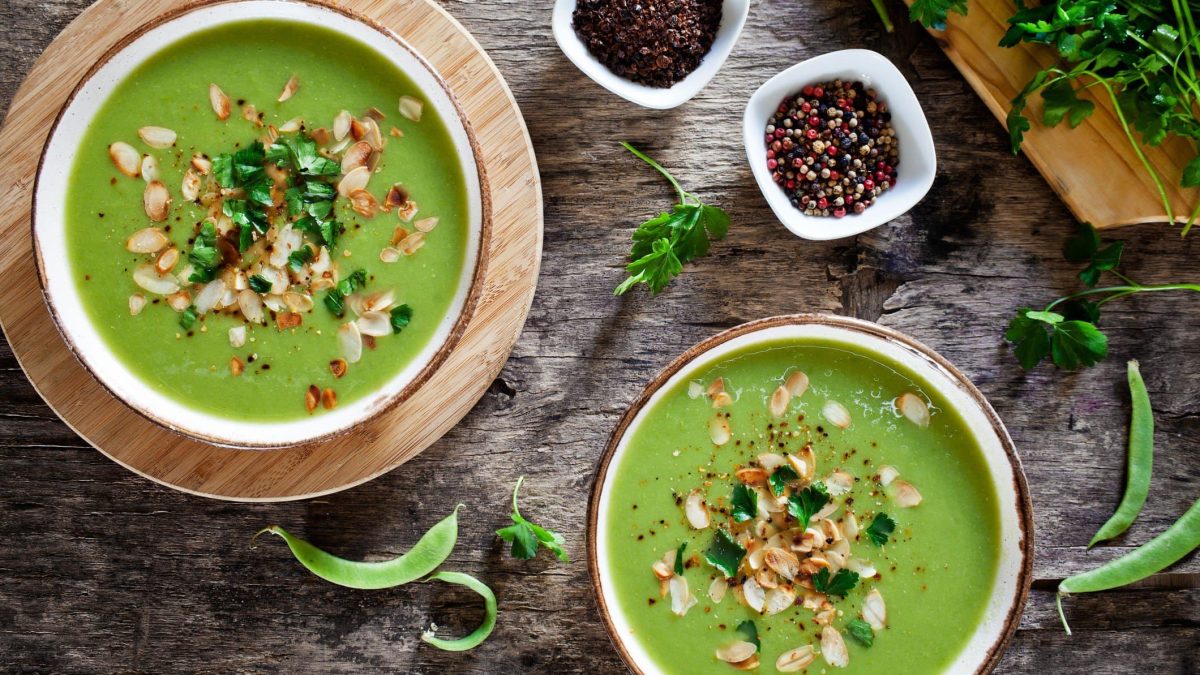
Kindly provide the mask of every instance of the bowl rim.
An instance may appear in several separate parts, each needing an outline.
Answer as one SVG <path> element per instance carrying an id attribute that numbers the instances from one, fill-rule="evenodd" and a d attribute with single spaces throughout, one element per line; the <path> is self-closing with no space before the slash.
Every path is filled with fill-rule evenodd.
<path id="1" fill-rule="evenodd" d="M 964 374 L 944 357 L 926 345 L 896 330 L 865 320 L 831 314 L 800 313 L 763 318 L 734 326 L 695 344 L 656 373 L 620 417 L 597 463 L 588 505 L 586 527 L 586 552 L 592 595 L 610 641 L 629 670 L 638 675 L 646 674 L 627 649 L 611 617 L 614 610 L 606 602 L 600 580 L 598 530 L 600 498 L 609 475 L 610 466 L 617 449 L 636 417 L 652 398 L 672 377 L 712 350 L 736 338 L 776 327 L 813 325 L 830 327 L 895 342 L 930 360 L 955 382 L 978 406 L 997 437 L 1011 468 L 1018 512 L 1017 525 L 1020 535 L 1019 547 L 1021 559 L 1016 584 L 1016 598 L 1008 608 L 1000 635 L 990 646 L 976 673 L 983 674 L 992 671 L 1000 661 L 1018 628 L 1031 589 L 1034 553 L 1034 527 L 1032 502 L 1020 458 L 1003 422 L 982 393 Z"/>
<path id="2" fill-rule="evenodd" d="M 610 70 L 591 53 L 573 30 L 573 12 L 579 0 L 556 0 L 552 12 L 552 32 L 559 49 L 575 67 L 598 85 L 621 98 L 647 109 L 664 110 L 676 108 L 698 95 L 715 77 L 733 51 L 744 29 L 749 13 L 750 0 L 723 0 L 723 9 L 732 5 L 739 10 L 733 14 L 723 11 L 713 46 L 696 69 L 670 87 L 661 88 L 644 85 L 620 76 Z M 727 28 L 730 39 L 719 51 L 714 48 Z M 577 45 L 578 49 L 568 48 L 567 44 Z"/>
<path id="3" fill-rule="evenodd" d="M 51 143 L 65 114 L 81 91 L 103 67 L 135 41 L 154 29 L 196 11 L 222 5 L 242 4 L 262 0 L 195 0 L 158 15 L 120 38 L 81 77 L 56 113 L 40 151 L 31 191 L 29 226 L 40 292 L 53 324 L 67 348 L 91 379 L 114 399 L 149 422 L 176 435 L 217 446 L 241 450 L 262 451 L 322 444 L 351 433 L 370 416 L 383 414 L 409 398 L 431 378 L 457 346 L 476 312 L 489 262 L 493 222 L 491 190 L 477 135 L 461 103 L 447 82 L 426 58 L 403 38 L 378 21 L 335 0 L 287 0 L 295 3 L 334 12 L 377 32 L 413 57 L 434 80 L 452 106 L 468 140 L 479 183 L 480 228 L 477 241 L 478 249 L 469 287 L 458 317 L 443 341 L 424 366 L 401 388 L 376 407 L 364 410 L 363 414 L 348 421 L 340 428 L 318 435 L 287 442 L 245 442 L 191 429 L 180 428 L 148 409 L 119 395 L 107 382 L 100 378 L 65 329 L 63 321 L 48 289 L 43 252 L 37 229 L 38 189 Z M 167 43 L 156 47 L 162 49 L 173 43 Z M 130 372 L 130 377 L 140 377 Z"/>
<path id="4" fill-rule="evenodd" d="M 743 136 L 748 164 L 760 191 L 780 223 L 797 237 L 815 241 L 825 241 L 854 236 L 883 225 L 907 213 L 925 197 L 932 186 L 937 174 L 937 154 L 928 120 L 910 83 L 892 60 L 880 53 L 869 49 L 853 48 L 827 52 L 801 61 L 777 73 L 762 83 L 747 100 L 743 116 Z M 847 70 L 868 70 L 895 76 L 899 80 L 895 86 L 877 88 L 890 105 L 902 106 L 917 148 L 906 152 L 928 157 L 929 170 L 905 180 L 917 186 L 911 190 L 911 202 L 895 201 L 889 209 L 882 204 L 874 204 L 861 214 L 854 214 L 841 218 L 807 216 L 787 202 L 771 179 L 763 159 L 765 151 L 762 146 L 763 129 L 769 117 L 761 119 L 754 111 L 769 91 L 779 88 L 797 91 L 806 84 L 832 77 L 834 73 Z"/>

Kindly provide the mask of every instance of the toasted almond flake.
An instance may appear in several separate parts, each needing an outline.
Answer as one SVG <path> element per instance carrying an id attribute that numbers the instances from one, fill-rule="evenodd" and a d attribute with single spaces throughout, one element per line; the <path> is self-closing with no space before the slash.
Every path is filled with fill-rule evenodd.
<path id="1" fill-rule="evenodd" d="M 832 424 L 842 429 L 848 428 L 851 424 L 851 417 L 849 412 L 841 403 L 830 400 L 824 404 L 822 411 L 822 415 Z"/>
<path id="2" fill-rule="evenodd" d="M 414 226 L 418 231 L 426 233 L 430 232 L 438 225 L 439 219 L 436 217 L 427 217 L 414 222 Z"/>
<path id="3" fill-rule="evenodd" d="M 201 187 L 201 180 L 200 175 L 193 169 L 188 169 L 184 174 L 181 186 L 181 194 L 188 202 L 193 202 L 198 198 Z"/>
<path id="4" fill-rule="evenodd" d="M 845 494 L 851 490 L 853 486 L 854 480 L 853 476 L 843 471 L 834 471 L 825 478 L 824 483 L 829 494 L 836 496 Z"/>
<path id="5" fill-rule="evenodd" d="M 365 190 L 370 178 L 370 171 L 364 166 L 360 166 L 350 170 L 338 183 L 338 191 L 341 196 L 349 197 L 354 191 Z"/>
<path id="6" fill-rule="evenodd" d="M 155 157 L 151 155 L 147 155 L 143 157 L 141 164 L 140 175 L 144 181 L 149 182 L 159 179 L 159 168 L 158 163 Z"/>
<path id="7" fill-rule="evenodd" d="M 745 641 L 736 641 L 718 648 L 715 652 L 716 658 L 727 663 L 737 663 L 745 661 L 755 656 L 758 648 L 752 643 Z"/>
<path id="8" fill-rule="evenodd" d="M 211 170 L 212 165 L 210 160 L 201 155 L 193 155 L 190 161 L 191 166 L 201 175 L 207 175 Z"/>
<path id="9" fill-rule="evenodd" d="M 130 145 L 126 143 L 118 141 L 111 144 L 108 148 L 110 158 L 116 168 L 125 175 L 132 178 L 140 176 L 142 156 L 137 150 Z"/>
<path id="10" fill-rule="evenodd" d="M 770 514 L 781 513 L 786 510 L 786 497 L 782 502 L 774 497 L 763 485 L 766 481 L 765 477 L 759 478 L 760 474 L 747 474 L 746 479 L 758 479 L 755 483 L 755 490 L 758 497 L 758 509 L 761 516 L 766 517 Z"/>
<path id="11" fill-rule="evenodd" d="M 780 672 L 798 672 L 803 670 L 814 662 L 816 656 L 814 648 L 810 645 L 805 645 L 785 652 L 779 656 L 776 662 L 776 670 Z"/>
<path id="12" fill-rule="evenodd" d="M 814 513 L 813 520 L 818 520 L 829 517 L 840 508 L 840 503 L 835 501 L 831 500 L 815 514 Z"/>
<path id="13" fill-rule="evenodd" d="M 384 146 L 384 142 L 382 134 L 377 121 L 370 117 L 365 117 L 362 122 L 364 129 L 364 134 L 363 138 L 376 153 L 383 150 Z"/>
<path id="14" fill-rule="evenodd" d="M 771 570 L 765 567 L 761 567 L 754 575 L 755 579 L 761 587 L 768 590 L 768 599 L 771 597 L 769 591 L 779 587 L 779 577 Z M 758 524 L 766 524 L 762 521 L 758 521 Z"/>
<path id="15" fill-rule="evenodd" d="M 363 312 L 384 312 L 391 308 L 395 303 L 395 295 L 393 290 L 389 289 L 363 297 L 361 308 Z"/>
<path id="16" fill-rule="evenodd" d="M 347 362 L 343 359 L 340 358 L 331 360 L 329 364 L 331 372 L 335 378 L 341 378 L 347 372 L 348 366 Z"/>
<path id="17" fill-rule="evenodd" d="M 348 195 L 353 209 L 360 215 L 367 218 L 373 217 L 378 211 L 378 203 L 375 197 L 371 193 L 364 189 L 358 189 L 353 191 Z"/>
<path id="18" fill-rule="evenodd" d="M 151 147 L 159 149 L 163 149 L 171 147 L 176 143 L 177 137 L 176 132 L 167 128 L 156 126 L 142 126 L 137 132 L 142 141 Z"/>
<path id="19" fill-rule="evenodd" d="M 408 191 L 400 184 L 396 182 L 388 191 L 385 197 L 383 208 L 387 210 L 400 207 L 408 201 Z"/>
<path id="20" fill-rule="evenodd" d="M 166 297 L 166 301 L 169 307 L 177 312 L 183 312 L 192 304 L 190 291 L 184 289 L 171 294 Z"/>
<path id="21" fill-rule="evenodd" d="M 128 303 L 130 314 L 133 316 L 137 316 L 144 308 L 147 302 L 145 296 L 140 293 L 134 293 L 129 298 Z"/>
<path id="22" fill-rule="evenodd" d="M 389 135 L 396 138 L 400 138 L 404 136 L 403 132 L 399 128 L 392 126 L 389 131 Z"/>
<path id="23" fill-rule="evenodd" d="M 728 583 L 722 575 L 714 578 L 708 589 L 708 595 L 711 601 L 717 604 L 721 603 L 728 589 Z"/>
<path id="24" fill-rule="evenodd" d="M 822 630 L 821 637 L 821 653 L 824 660 L 831 666 L 841 668 L 847 667 L 849 660 L 848 651 L 841 635 L 834 627 L 826 625 Z"/>
<path id="25" fill-rule="evenodd" d="M 410 199 L 403 205 L 397 209 L 397 217 L 403 222 L 410 222 L 416 215 L 419 209 L 418 204 Z"/>
<path id="26" fill-rule="evenodd" d="M 748 578 L 742 585 L 742 589 L 747 605 L 756 611 L 761 613 L 765 606 L 766 592 L 758 583 L 754 578 Z"/>
<path id="27" fill-rule="evenodd" d="M 278 131 L 285 133 L 294 133 L 299 131 L 303 124 L 303 117 L 295 117 L 281 124 Z"/>
<path id="28" fill-rule="evenodd" d="M 843 559 L 839 563 L 841 566 L 845 566 L 845 562 L 849 555 L 850 541 L 847 537 L 844 530 L 839 525 L 839 529 L 843 536 L 826 549 L 827 552 L 832 552 L 841 555 Z"/>
<path id="29" fill-rule="evenodd" d="M 174 276 L 159 274 L 151 263 L 143 263 L 136 267 L 133 274 L 133 279 L 138 286 L 147 291 L 159 295 L 169 295 L 179 290 L 179 282 Z"/>
<path id="30" fill-rule="evenodd" d="M 846 513 L 842 520 L 841 530 L 847 539 L 852 539 L 856 538 L 860 530 L 858 521 L 856 517 L 853 513 Z"/>
<path id="31" fill-rule="evenodd" d="M 310 295 L 289 290 L 283 294 L 283 300 L 285 305 L 293 312 L 304 313 L 312 310 L 314 306 L 313 298 Z"/>
<path id="32" fill-rule="evenodd" d="M 393 247 L 397 245 L 407 237 L 411 233 L 402 225 L 397 225 L 394 229 L 391 240 L 391 243 Z"/>
<path id="33" fill-rule="evenodd" d="M 306 390 L 305 395 L 305 408 L 308 413 L 311 414 L 315 411 L 319 404 L 321 393 L 320 389 L 314 385 L 310 385 Z"/>
<path id="34" fill-rule="evenodd" d="M 425 234 L 422 232 L 414 232 L 406 237 L 397 247 L 400 252 L 406 256 L 411 255 L 425 245 Z"/>
<path id="35" fill-rule="evenodd" d="M 202 315 L 207 313 L 214 308 L 217 303 L 223 298 L 226 288 L 225 281 L 219 277 L 206 284 L 196 296 L 194 302 L 197 312 Z"/>
<path id="36" fill-rule="evenodd" d="M 145 214 L 154 222 L 163 222 L 169 214 L 171 200 L 169 192 L 161 181 L 155 180 L 147 183 L 143 197 Z"/>
<path id="37" fill-rule="evenodd" d="M 696 399 L 703 395 L 703 387 L 701 383 L 697 381 L 691 381 L 689 384 L 687 394 L 690 399 Z"/>
<path id="38" fill-rule="evenodd" d="M 335 116 L 332 127 L 334 139 L 338 141 L 344 140 L 350 131 L 351 123 L 353 118 L 347 110 L 342 110 Z"/>
<path id="39" fill-rule="evenodd" d="M 898 470 L 894 467 L 889 465 L 884 465 L 879 468 L 877 475 L 877 480 L 882 486 L 887 487 L 900 475 Z"/>
<path id="40" fill-rule="evenodd" d="M 743 483 L 750 485 L 757 485 L 766 483 L 769 476 L 768 472 L 759 467 L 745 467 L 738 469 L 735 473 L 737 479 Z M 713 419 L 724 419 L 722 416 Z"/>
<path id="41" fill-rule="evenodd" d="M 729 664 L 736 670 L 747 671 L 756 670 L 760 664 L 760 659 L 757 654 L 741 662 Z"/>
<path id="42" fill-rule="evenodd" d="M 789 375 L 784 385 L 793 397 L 801 397 L 807 390 L 809 386 L 809 378 L 803 371 L 795 371 Z"/>
<path id="43" fill-rule="evenodd" d="M 353 171 L 359 168 L 366 169 L 368 162 L 373 150 L 369 143 L 365 141 L 359 141 L 349 147 L 342 156 L 341 165 L 342 174 L 349 174 Z M 365 187 L 365 181 L 358 187 Z"/>
<path id="44" fill-rule="evenodd" d="M 835 573 L 844 567 L 847 561 L 846 555 L 831 548 L 825 550 L 823 553 L 830 566 L 829 568 L 831 573 Z"/>
<path id="45" fill-rule="evenodd" d="M 724 391 L 722 391 L 715 394 L 712 398 L 712 407 L 715 409 L 725 408 L 733 403 L 733 399 L 731 395 Z"/>
<path id="46" fill-rule="evenodd" d="M 669 564 L 662 560 L 658 560 L 653 563 L 651 567 L 654 574 L 660 581 L 665 581 L 671 579 L 674 575 L 674 574 Z"/>
<path id="47" fill-rule="evenodd" d="M 778 468 L 786 463 L 786 459 L 781 455 L 777 453 L 764 453 L 757 456 L 757 460 L 760 467 L 769 472 L 773 472 Z"/>
<path id="48" fill-rule="evenodd" d="M 138 253 L 156 253 L 170 244 L 170 240 L 162 229 L 155 227 L 148 227 L 133 233 L 126 242 L 126 249 L 131 252 Z"/>
<path id="49" fill-rule="evenodd" d="M 882 630 L 886 628 L 887 620 L 886 606 L 884 602 L 883 598 L 878 589 L 872 589 L 864 598 L 861 610 L 861 617 L 876 630 Z"/>
<path id="50" fill-rule="evenodd" d="M 767 592 L 764 607 L 764 614 L 768 616 L 777 614 L 790 608 L 794 605 L 796 597 L 795 593 L 791 588 L 782 587 L 772 588 Z"/>
<path id="51" fill-rule="evenodd" d="M 905 508 L 910 508 L 918 505 L 922 502 L 922 497 L 918 490 L 910 483 L 901 479 L 895 479 L 890 486 L 893 499 L 898 507 Z"/>
<path id="52" fill-rule="evenodd" d="M 367 131 L 362 123 L 358 119 L 351 117 L 349 136 L 355 141 L 362 141 Z"/>
<path id="53" fill-rule="evenodd" d="M 697 604 L 697 600 L 689 589 L 686 577 L 680 576 L 675 576 L 670 579 L 669 584 L 672 608 L 672 612 L 678 616 L 684 616 L 691 608 Z"/>
<path id="54" fill-rule="evenodd" d="M 392 333 L 389 316 L 383 312 L 373 311 L 366 312 L 356 320 L 359 330 L 361 334 L 376 337 L 381 337 L 389 335 Z"/>
<path id="55" fill-rule="evenodd" d="M 291 98 L 297 91 L 299 87 L 299 80 L 298 75 L 293 74 L 286 82 L 277 100 L 280 103 L 284 102 Z"/>
<path id="56" fill-rule="evenodd" d="M 827 544 L 831 544 L 838 541 L 842 540 L 843 537 L 840 529 L 834 521 L 826 517 L 821 519 L 817 524 L 823 534 Z"/>
<path id="57" fill-rule="evenodd" d="M 276 322 L 278 330 L 285 330 L 297 327 L 302 325 L 303 319 L 302 315 L 296 312 L 283 312 L 276 315 Z"/>
<path id="58" fill-rule="evenodd" d="M 402 254 L 396 248 L 390 247 L 384 247 L 380 253 L 380 260 L 385 263 L 394 263 L 398 261 Z"/>
<path id="59" fill-rule="evenodd" d="M 364 112 L 364 117 L 371 118 L 377 122 L 381 122 L 386 118 L 386 114 L 375 106 L 371 106 Z"/>
<path id="60" fill-rule="evenodd" d="M 223 92 L 217 84 L 211 83 L 209 86 L 209 97 L 211 106 L 218 119 L 223 121 L 229 118 L 231 110 L 231 105 L 229 97 Z"/>
<path id="61" fill-rule="evenodd" d="M 179 250 L 173 247 L 170 247 L 163 250 L 157 257 L 155 261 L 155 268 L 158 273 L 164 275 L 170 273 L 180 258 Z"/>
<path id="62" fill-rule="evenodd" d="M 399 111 L 402 116 L 414 122 L 418 122 L 421 120 L 423 104 L 420 100 L 406 95 L 399 98 Z"/>
<path id="63" fill-rule="evenodd" d="M 775 417 L 781 417 L 786 413 L 791 397 L 789 390 L 781 384 L 772 394 L 769 400 L 768 409 L 771 415 Z"/>
<path id="64" fill-rule="evenodd" d="M 860 575 L 864 579 L 876 577 L 877 571 L 873 564 L 868 560 L 856 557 L 851 557 L 846 562 L 845 567 L 850 570 Z"/>
<path id="65" fill-rule="evenodd" d="M 237 302 L 239 309 L 244 319 L 251 323 L 262 324 L 264 321 L 264 315 L 262 299 L 257 293 L 252 290 L 247 288 L 239 292 Z"/>
<path id="66" fill-rule="evenodd" d="M 325 146 L 330 142 L 331 136 L 330 131 L 322 127 L 319 127 L 309 132 L 310 138 L 320 146 Z M 322 155 L 328 156 L 322 151 Z"/>
<path id="67" fill-rule="evenodd" d="M 256 126 L 261 126 L 261 117 L 258 112 L 256 107 L 252 104 L 247 104 L 242 106 L 241 112 L 241 116 L 244 120 L 252 122 L 256 124 Z M 269 139 L 273 142 L 274 139 Z"/>
<path id="68" fill-rule="evenodd" d="M 335 391 L 331 388 L 325 388 L 322 392 L 322 406 L 327 410 L 333 410 L 337 405 L 337 400 Z"/>
<path id="69" fill-rule="evenodd" d="M 769 568 L 782 577 L 789 580 L 794 579 L 798 573 L 799 569 L 799 560 L 796 555 L 781 548 L 775 547 L 770 547 L 765 550 L 764 557 L 764 562 Z"/>
<path id="70" fill-rule="evenodd" d="M 708 527 L 710 523 L 710 516 L 702 493 L 698 490 L 692 490 L 689 494 L 685 502 L 685 513 L 688 521 L 692 528 L 700 530 Z"/>
<path id="71" fill-rule="evenodd" d="M 909 420 L 921 428 L 928 427 L 930 420 L 930 412 L 927 404 L 925 400 L 917 394 L 910 392 L 905 392 L 898 397 L 895 401 L 895 406 L 900 413 Z"/>
<path id="72" fill-rule="evenodd" d="M 229 328 L 228 335 L 230 346 L 234 348 L 239 348 L 245 345 L 247 337 L 247 329 L 245 325 L 240 325 Z"/>
<path id="73" fill-rule="evenodd" d="M 725 391 L 725 383 L 723 377 L 718 377 L 711 382 L 707 388 L 706 393 L 710 398 L 714 398 L 718 394 Z"/>
<path id="74" fill-rule="evenodd" d="M 339 343 L 344 357 L 347 362 L 352 364 L 358 362 L 361 357 L 363 342 L 361 334 L 355 322 L 348 322 L 339 326 L 338 333 Z"/>

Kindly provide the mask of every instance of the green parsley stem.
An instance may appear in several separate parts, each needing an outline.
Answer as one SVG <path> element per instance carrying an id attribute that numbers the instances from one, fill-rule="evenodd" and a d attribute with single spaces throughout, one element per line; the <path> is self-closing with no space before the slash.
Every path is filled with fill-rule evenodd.
<path id="1" fill-rule="evenodd" d="M 681 204 L 686 204 L 689 193 L 685 192 L 677 181 L 665 168 L 649 157 L 638 150 L 628 142 L 622 141 L 621 145 L 637 157 L 652 167 L 668 180 L 677 192 Z"/>
<path id="2" fill-rule="evenodd" d="M 1152 285 L 1142 285 L 1136 284 L 1089 289 L 1057 299 L 1048 305 L 1044 311 L 1050 311 L 1060 304 L 1073 300 L 1094 295 L 1107 293 L 1112 295 L 1099 301 L 1100 304 L 1131 294 L 1147 292 L 1185 291 L 1200 292 L 1200 284 L 1193 284 L 1180 283 L 1176 284 Z"/>

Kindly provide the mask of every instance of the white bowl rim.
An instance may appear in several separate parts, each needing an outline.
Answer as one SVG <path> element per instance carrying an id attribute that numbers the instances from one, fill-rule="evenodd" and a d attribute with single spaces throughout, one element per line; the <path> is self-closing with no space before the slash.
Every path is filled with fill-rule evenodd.
<path id="1" fill-rule="evenodd" d="M 981 392 L 949 361 L 925 345 L 897 331 L 870 322 L 836 315 L 797 314 L 770 317 L 735 326 L 694 345 L 656 374 L 620 418 L 599 461 L 588 506 L 587 553 L 593 595 L 609 638 L 628 668 L 637 674 L 661 672 L 620 614 L 619 605 L 606 584 L 612 577 L 605 557 L 609 475 L 644 415 L 662 396 L 690 374 L 723 358 L 727 354 L 753 345 L 791 338 L 817 338 L 842 342 L 881 354 L 881 358 L 901 363 L 928 386 L 950 399 L 952 393 L 971 404 L 969 409 L 956 405 L 956 410 L 969 425 L 981 423 L 993 436 L 986 439 L 975 434 L 989 467 L 1000 503 L 1001 555 L 992 592 L 980 624 L 947 672 L 984 674 L 991 671 L 1000 660 L 1019 625 L 1033 577 L 1034 531 L 1032 503 L 1019 456 L 1005 426 Z M 995 623 L 993 612 L 1003 612 L 1004 621 Z M 1006 565 L 1012 576 L 1005 578 Z M 991 625 L 990 637 L 984 632 Z M 996 474 L 1006 468 L 1010 473 Z"/>
<path id="2" fill-rule="evenodd" d="M 432 64 L 395 32 L 370 18 L 328 0 L 209 0 L 184 6 L 157 16 L 122 38 L 82 76 L 57 114 L 42 150 L 34 183 L 30 225 L 42 296 L 57 330 L 85 371 L 115 398 L 138 415 L 167 430 L 211 445 L 248 450 L 267 450 L 325 442 L 351 432 L 358 425 L 377 416 L 411 397 L 439 368 L 462 337 L 475 312 L 480 297 L 492 226 L 491 198 L 478 140 L 461 104 Z M 470 148 L 470 152 L 457 152 L 467 194 L 467 235 L 462 270 L 450 311 L 440 319 L 436 331 L 414 359 L 373 393 L 320 415 L 279 422 L 242 422 L 210 413 L 187 412 L 193 422 L 201 419 L 204 424 L 184 424 L 160 412 L 160 403 L 177 410 L 187 406 L 151 388 L 119 360 L 95 330 L 85 313 L 74 323 L 67 322 L 54 294 L 79 304 L 79 292 L 70 276 L 70 262 L 61 262 L 67 273 L 53 278 L 49 272 L 39 231 L 40 198 L 45 166 L 64 120 L 82 93 L 117 59 L 134 58 L 121 66 L 94 103 L 82 112 L 86 124 L 108 99 L 113 85 L 124 80 L 139 66 L 184 37 L 212 27 L 261 18 L 289 21 L 327 27 L 379 54 L 412 79 L 425 99 L 437 110 L 457 149 Z M 125 381 L 118 384 L 100 375 L 90 357 L 100 356 L 116 363 Z M 83 132 L 75 129 L 65 155 L 72 164 Z M 52 226 L 65 229 L 65 214 L 59 214 Z M 140 46 L 141 55 L 126 57 L 131 47 Z M 131 382 L 137 391 L 136 400 L 127 392 Z M 65 196 L 57 198 L 56 208 L 64 208 Z M 72 318 L 84 312 L 81 307 L 73 307 Z M 65 259 L 65 238 L 61 250 Z M 227 430 L 214 433 L 213 427 Z"/>
<path id="3" fill-rule="evenodd" d="M 875 51 L 864 49 L 847 49 L 823 54 L 798 63 L 780 72 L 763 83 L 748 100 L 743 118 L 743 134 L 748 163 L 761 192 L 779 221 L 794 234 L 808 240 L 823 241 L 853 236 L 887 223 L 905 214 L 927 194 L 936 176 L 936 151 L 927 119 L 909 82 L 890 59 Z M 792 206 L 783 192 L 774 182 L 766 165 L 766 149 L 763 142 L 764 130 L 771 113 L 784 97 L 797 93 L 804 85 L 840 77 L 857 79 L 874 86 L 893 113 L 892 123 L 901 142 L 901 168 L 896 187 L 884 193 L 861 214 L 848 214 L 841 218 L 808 216 Z M 916 173 L 905 173 L 907 167 L 917 167 Z"/>
<path id="4" fill-rule="evenodd" d="M 732 52 L 742 32 L 749 13 L 749 0 L 723 0 L 722 17 L 713 46 L 697 68 L 682 80 L 667 88 L 650 87 L 616 75 L 589 52 L 572 27 L 573 15 L 578 0 L 556 0 L 552 15 L 552 31 L 559 48 L 574 65 L 597 84 L 620 97 L 645 108 L 663 110 L 677 107 L 693 98 L 713 79 Z"/>

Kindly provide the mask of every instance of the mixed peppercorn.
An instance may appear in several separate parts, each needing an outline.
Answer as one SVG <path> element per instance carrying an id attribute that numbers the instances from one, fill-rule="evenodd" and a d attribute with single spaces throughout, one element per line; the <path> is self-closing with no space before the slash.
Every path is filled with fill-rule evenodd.
<path id="1" fill-rule="evenodd" d="M 697 68 L 712 46 L 722 18 L 722 3 L 718 0 L 579 0 L 573 15 L 573 28 L 591 54 L 618 76 L 652 87 L 667 88 L 684 79 Z"/>
<path id="2" fill-rule="evenodd" d="M 766 125 L 767 164 L 773 179 L 784 190 L 792 205 L 807 215 L 842 217 L 850 212 L 861 213 L 881 194 L 895 185 L 899 160 L 897 140 L 886 103 L 878 99 L 874 90 L 867 89 L 862 82 L 835 80 L 804 87 L 801 92 L 782 101 Z"/>

